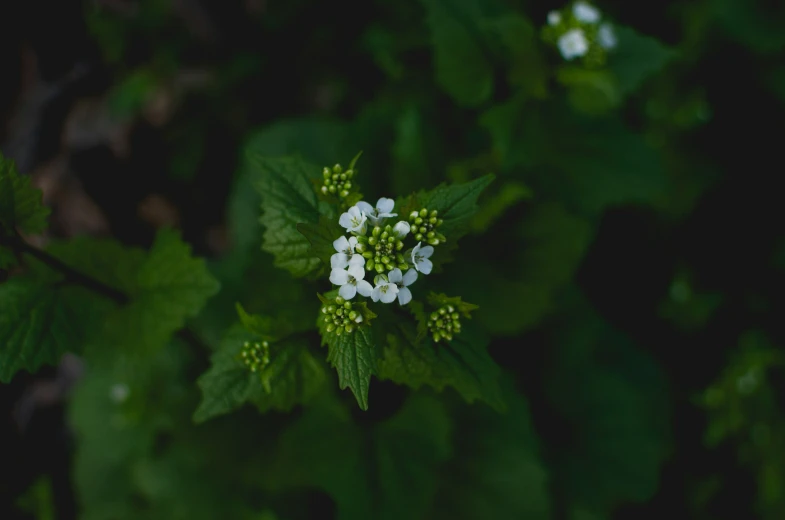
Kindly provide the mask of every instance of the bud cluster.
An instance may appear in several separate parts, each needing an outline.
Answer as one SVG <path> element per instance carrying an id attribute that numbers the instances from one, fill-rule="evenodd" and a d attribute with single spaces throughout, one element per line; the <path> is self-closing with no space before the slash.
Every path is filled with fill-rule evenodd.
<path id="1" fill-rule="evenodd" d="M 270 363 L 269 350 L 269 345 L 268 341 L 256 342 L 250 342 L 246 341 L 241 352 L 241 357 L 243 362 L 252 372 L 256 372 L 265 368 Z"/>
<path id="2" fill-rule="evenodd" d="M 443 220 L 438 218 L 438 210 L 433 210 L 429 212 L 425 207 L 418 211 L 412 211 L 408 218 L 411 225 L 411 231 L 414 235 L 415 240 L 420 241 L 424 241 L 430 245 L 435 246 L 446 241 L 446 237 L 435 230 L 442 225 Z"/>
<path id="3" fill-rule="evenodd" d="M 327 332 L 335 332 L 336 336 L 345 333 L 352 333 L 360 322 L 362 322 L 362 316 L 357 311 L 353 309 L 352 303 L 339 296 L 337 296 L 334 303 L 322 305 L 321 311 L 325 316 L 327 324 L 325 328 Z"/>
<path id="4" fill-rule="evenodd" d="M 342 199 L 346 198 L 352 190 L 353 185 L 352 180 L 355 173 L 353 169 L 343 171 L 340 164 L 337 164 L 331 168 L 325 167 L 323 173 L 324 182 L 321 190 L 323 194 L 332 194 L 337 196 Z"/>
<path id="5" fill-rule="evenodd" d="M 404 270 L 408 268 L 408 265 L 403 254 L 401 252 L 404 247 L 403 241 L 399 235 L 395 233 L 392 226 L 386 225 L 385 227 L 375 226 L 372 230 L 370 236 L 361 236 L 357 237 L 358 241 L 357 249 L 366 260 L 365 269 L 369 271 L 374 270 L 380 274 L 398 268 Z"/>
<path id="6" fill-rule="evenodd" d="M 458 334 L 461 330 L 460 318 L 459 314 L 453 305 L 446 305 L 441 307 L 436 311 L 432 312 L 428 321 L 428 328 L 432 335 L 433 339 L 437 342 L 443 339 L 450 342 L 453 338 L 453 334 Z"/>

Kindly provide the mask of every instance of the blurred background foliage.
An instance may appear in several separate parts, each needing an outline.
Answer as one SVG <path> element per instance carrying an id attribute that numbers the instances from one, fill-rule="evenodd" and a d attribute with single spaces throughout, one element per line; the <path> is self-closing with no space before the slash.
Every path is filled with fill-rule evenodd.
<path id="1" fill-rule="evenodd" d="M 617 27 L 618 47 L 602 69 L 567 63 L 539 37 L 548 12 L 564 4 L 518 0 L 442 0 L 353 2 L 158 0 L 29 1 L 3 4 L 0 36 L 2 149 L 39 186 L 52 210 L 50 238 L 110 235 L 129 245 L 149 246 L 158 227 L 178 227 L 223 286 L 191 327 L 205 348 L 178 341 L 134 370 L 110 354 L 88 366 L 73 355 L 35 375 L 21 374 L 0 389 L 6 454 L 0 472 L 0 518 L 179 519 L 422 518 L 604 520 L 678 516 L 699 519 L 785 518 L 784 323 L 785 243 L 779 174 L 785 118 L 785 5 L 765 0 L 698 0 L 640 4 L 611 0 L 596 4 Z M 372 199 L 496 173 L 454 262 L 445 267 L 440 289 L 481 306 L 474 320 L 493 336 L 489 352 L 503 368 L 508 412 L 500 414 L 483 404 L 466 405 L 452 390 L 436 393 L 372 381 L 370 411 L 361 412 L 333 376 L 312 403 L 286 412 L 243 409 L 196 426 L 191 419 L 201 397 L 195 382 L 236 317 L 234 305 L 310 326 L 318 304 L 305 285 L 272 266 L 272 257 L 260 250 L 259 197 L 253 188 L 247 150 L 273 155 L 298 154 L 319 165 L 345 164 L 361 149 L 362 190 Z"/>

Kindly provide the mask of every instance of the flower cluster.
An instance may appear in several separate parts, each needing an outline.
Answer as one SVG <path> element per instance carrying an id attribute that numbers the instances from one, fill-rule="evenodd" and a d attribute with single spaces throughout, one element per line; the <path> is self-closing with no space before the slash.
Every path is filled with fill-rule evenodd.
<path id="1" fill-rule="evenodd" d="M 253 373 L 265 368 L 270 363 L 269 350 L 269 344 L 267 341 L 257 342 L 250 342 L 246 341 L 244 344 L 240 355 L 243 362 Z"/>
<path id="2" fill-rule="evenodd" d="M 459 333 L 461 329 L 460 316 L 454 306 L 450 305 L 441 306 L 437 311 L 432 312 L 428 321 L 428 328 L 432 335 L 434 341 L 438 342 L 443 339 L 449 341 L 453 340 L 453 334 Z"/>
<path id="3" fill-rule="evenodd" d="M 331 168 L 325 167 L 323 170 L 323 176 L 324 180 L 321 188 L 321 192 L 326 195 L 331 194 L 343 199 L 349 196 L 353 189 L 352 179 L 356 172 L 351 167 L 344 172 L 340 164 L 336 164 Z"/>
<path id="4" fill-rule="evenodd" d="M 543 30 L 543 36 L 545 40 L 555 45 L 565 60 L 570 61 L 580 57 L 586 66 L 600 66 L 604 64 L 607 56 L 607 52 L 615 48 L 618 42 L 612 26 L 607 22 L 603 22 L 601 11 L 585 0 L 578 0 L 560 10 L 548 13 L 546 26 Z"/>
<path id="5" fill-rule="evenodd" d="M 334 303 L 327 303 L 322 306 L 321 311 L 325 316 L 327 323 L 326 330 L 329 332 L 335 332 L 335 334 L 340 335 L 344 333 L 351 333 L 358 324 L 362 322 L 362 315 L 353 309 L 352 303 L 339 296 L 335 298 Z"/>
<path id="6" fill-rule="evenodd" d="M 332 255 L 330 281 L 339 287 L 339 298 L 350 300 L 359 294 L 364 297 L 370 297 L 374 302 L 391 303 L 397 299 L 400 305 L 407 305 L 412 299 L 412 293 L 409 287 L 415 283 L 420 273 L 426 275 L 431 273 L 433 266 L 430 258 L 434 251 L 434 246 L 447 239 L 435 230 L 442 222 L 437 216 L 437 212 L 424 209 L 411 213 L 409 221 L 399 220 L 393 224 L 387 222 L 399 215 L 394 212 L 395 204 L 393 199 L 383 197 L 373 206 L 362 200 L 340 216 L 339 223 L 350 235 L 337 238 L 333 243 L 336 253 Z M 407 249 L 405 242 L 410 236 L 418 243 Z"/>

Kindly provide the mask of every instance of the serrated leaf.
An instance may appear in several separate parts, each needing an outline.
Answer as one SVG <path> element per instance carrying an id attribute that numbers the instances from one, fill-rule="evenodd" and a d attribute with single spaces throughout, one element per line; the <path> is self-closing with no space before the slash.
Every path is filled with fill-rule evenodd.
<path id="1" fill-rule="evenodd" d="M 333 242 L 341 236 L 345 236 L 346 232 L 338 223 L 336 219 L 326 217 L 321 215 L 317 224 L 307 223 L 301 223 L 297 225 L 297 230 L 309 241 L 311 254 L 321 260 L 326 268 L 330 268 L 330 257 L 337 252 L 333 246 Z"/>
<path id="2" fill-rule="evenodd" d="M 81 351 L 85 337 L 94 320 L 99 320 L 90 313 L 95 309 L 88 301 L 90 297 L 82 288 L 57 285 L 43 284 L 22 278 L 14 278 L 0 285 L 0 382 L 9 383 L 18 370 L 26 370 L 32 374 L 45 364 L 56 365 L 63 353 Z"/>
<path id="3" fill-rule="evenodd" d="M 458 103 L 465 106 L 476 106 L 487 100 L 492 93 L 494 81 L 492 65 L 485 54 L 484 45 L 480 38 L 479 21 L 481 14 L 479 4 L 472 0 L 457 2 L 447 2 L 440 0 L 421 0 L 427 12 L 427 21 L 431 34 L 431 38 L 434 54 L 436 82 Z"/>
<path id="4" fill-rule="evenodd" d="M 17 172 L 15 163 L 0 154 L 0 234 L 4 226 L 7 233 L 17 228 L 25 233 L 32 234 L 42 233 L 48 226 L 47 220 L 50 212 L 49 208 L 44 206 L 42 200 L 42 191 L 32 186 L 30 177 L 21 175 Z"/>
<path id="5" fill-rule="evenodd" d="M 430 338 L 418 336 L 417 331 L 411 322 L 400 320 L 391 326 L 386 336 L 387 341 L 381 358 L 378 363 L 378 377 L 417 389 L 423 386 L 430 386 L 440 391 L 449 386 L 453 388 L 469 403 L 480 399 L 499 411 L 505 408 L 498 381 L 501 370 L 486 351 L 488 340 L 479 334 L 468 325 L 449 342 L 434 343 Z"/>
<path id="6" fill-rule="evenodd" d="M 270 344 L 270 363 L 259 372 L 254 373 L 242 362 L 239 355 L 245 342 L 257 339 L 255 334 L 238 325 L 228 332 L 220 348 L 212 357 L 210 369 L 199 378 L 198 383 L 203 395 L 202 401 L 194 415 L 194 421 L 201 422 L 235 410 L 247 403 L 252 403 L 262 412 L 273 409 L 286 412 L 299 404 L 307 402 L 322 391 L 327 379 L 324 365 L 313 357 L 309 351 L 307 342 L 301 338 L 286 338 Z"/>
<path id="7" fill-rule="evenodd" d="M 447 237 L 447 244 L 455 242 L 469 231 L 470 220 L 478 209 L 477 201 L 481 193 L 495 179 L 494 175 L 489 174 L 469 182 L 457 184 L 443 184 L 432 190 L 419 192 L 402 200 L 399 205 L 403 216 L 407 217 L 411 211 L 425 208 L 438 211 L 438 217 L 444 221 L 439 230 Z"/>
<path id="8" fill-rule="evenodd" d="M 273 254 L 276 266 L 286 269 L 295 276 L 302 277 L 314 274 L 320 270 L 321 265 L 319 259 L 310 250 L 311 246 L 308 241 L 296 228 L 297 224 L 304 223 L 317 224 L 320 215 L 334 217 L 332 209 L 326 202 L 319 200 L 311 181 L 318 178 L 321 169 L 298 158 L 268 158 L 256 156 L 255 185 L 262 197 L 262 215 L 260 222 L 265 228 L 263 236 L 263 249 Z"/>
<path id="9" fill-rule="evenodd" d="M 255 335 L 264 340 L 272 340 L 276 336 L 275 329 L 275 321 L 269 316 L 254 315 L 247 313 L 240 303 L 236 303 L 236 309 L 241 323 L 247 331 Z"/>
<path id="10" fill-rule="evenodd" d="M 427 295 L 427 301 L 433 306 L 438 308 L 447 305 L 453 305 L 457 311 L 466 318 L 470 318 L 472 311 L 477 310 L 480 306 L 466 302 L 460 297 L 449 297 L 442 293 L 436 293 L 432 292 Z"/>
<path id="11" fill-rule="evenodd" d="M 647 78 L 656 73 L 666 65 L 670 60 L 676 56 L 675 52 L 649 36 L 642 35 L 631 28 L 618 25 L 615 29 L 618 40 L 618 44 L 615 50 L 609 55 L 608 64 L 610 70 L 615 74 L 618 88 L 622 94 L 629 94 L 638 88 Z"/>
<path id="12" fill-rule="evenodd" d="M 334 332 L 327 332 L 324 314 L 320 313 L 317 323 L 322 337 L 322 344 L 328 347 L 327 359 L 337 371 L 339 378 L 339 385 L 341 389 L 350 388 L 357 400 L 358 404 L 362 410 L 368 410 L 368 395 L 371 376 L 377 373 L 377 361 L 380 353 L 367 319 L 352 332 L 338 335 Z M 357 307 L 366 304 L 353 304 Z M 372 311 L 368 310 L 364 312 L 370 313 Z M 322 300 L 324 304 L 327 300 Z"/>

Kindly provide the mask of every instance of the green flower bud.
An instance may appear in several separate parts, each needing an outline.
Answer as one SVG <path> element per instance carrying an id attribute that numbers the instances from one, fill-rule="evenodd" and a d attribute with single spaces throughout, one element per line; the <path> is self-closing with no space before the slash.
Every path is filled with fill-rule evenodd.
<path id="1" fill-rule="evenodd" d="M 328 191 L 333 194 L 335 194 L 337 191 L 337 189 L 335 185 L 331 185 L 328 187 Z"/>
<path id="2" fill-rule="evenodd" d="M 441 340 L 451 341 L 454 335 L 460 332 L 461 328 L 460 319 L 460 315 L 452 305 L 446 305 L 431 313 L 430 318 L 427 325 L 432 335 L 433 339 L 437 342 Z"/>
<path id="3" fill-rule="evenodd" d="M 369 271 L 374 269 L 375 263 L 375 262 L 372 256 L 367 260 L 367 261 L 365 265 L 366 270 L 368 270 Z M 373 255 L 373 253 L 370 254 Z"/>
<path id="4" fill-rule="evenodd" d="M 338 173 L 340 173 L 342 169 L 341 168 L 340 164 L 337 164 L 333 166 L 333 172 Z"/>
<path id="5" fill-rule="evenodd" d="M 335 325 L 331 323 L 326 326 L 326 331 L 331 332 L 335 330 Z"/>
<path id="6" fill-rule="evenodd" d="M 385 266 L 381 263 L 376 263 L 374 266 L 374 270 L 375 268 L 376 272 L 381 274 L 385 270 Z"/>

